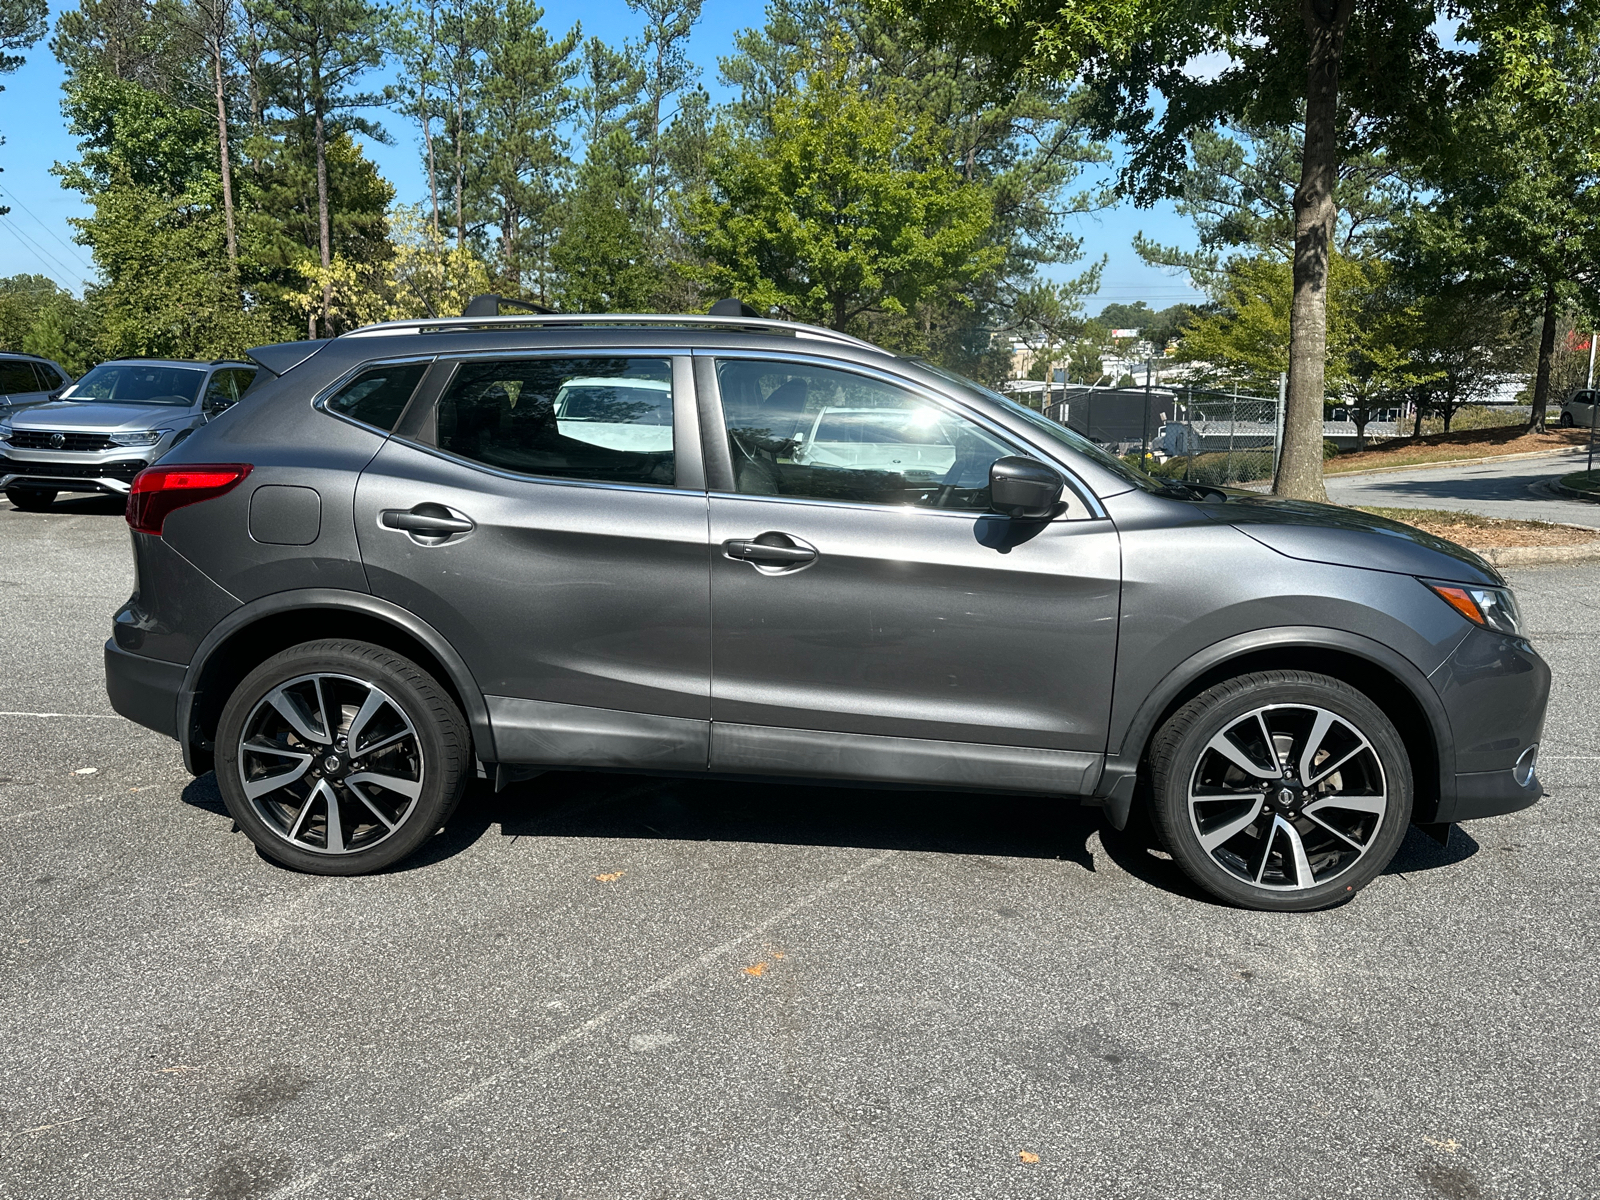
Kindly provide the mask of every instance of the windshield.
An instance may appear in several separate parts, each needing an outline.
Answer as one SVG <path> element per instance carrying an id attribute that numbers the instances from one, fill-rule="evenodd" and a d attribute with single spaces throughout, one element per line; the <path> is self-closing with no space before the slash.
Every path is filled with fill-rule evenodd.
<path id="1" fill-rule="evenodd" d="M 205 376 L 205 370 L 178 367 L 123 364 L 97 366 L 62 394 L 63 399 L 115 403 L 158 404 L 185 407 L 194 404 Z"/>
<path id="2" fill-rule="evenodd" d="M 980 394 L 1027 422 L 1031 427 L 1062 446 L 1086 457 L 1134 485 L 1151 492 L 1164 490 L 1161 482 L 1125 462 L 1082 435 L 1024 406 L 996 391 L 949 370 L 922 359 L 913 359 L 917 364 L 947 380 Z"/>

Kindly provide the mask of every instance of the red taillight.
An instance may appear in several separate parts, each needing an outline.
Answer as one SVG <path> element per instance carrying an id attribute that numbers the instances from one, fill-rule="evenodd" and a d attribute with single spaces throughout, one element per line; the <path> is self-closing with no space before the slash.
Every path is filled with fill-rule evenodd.
<path id="1" fill-rule="evenodd" d="M 158 466 L 147 469 L 134 477 L 126 510 L 126 520 L 134 530 L 160 536 L 166 516 L 176 509 L 223 495 L 241 482 L 252 470 L 252 464 L 187 464 L 178 466 Z"/>

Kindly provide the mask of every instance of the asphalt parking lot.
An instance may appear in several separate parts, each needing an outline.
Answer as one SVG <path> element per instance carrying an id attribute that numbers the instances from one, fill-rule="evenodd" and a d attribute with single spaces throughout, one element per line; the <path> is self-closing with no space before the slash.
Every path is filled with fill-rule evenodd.
<path id="1" fill-rule="evenodd" d="M 1456 829 L 1445 848 L 1412 831 L 1391 871 L 1344 908 L 1300 917 L 1238 912 L 1205 901 L 1136 838 L 1112 834 L 1091 812 L 1042 800 L 556 775 L 472 798 L 420 859 L 382 877 L 336 880 L 294 874 L 262 860 L 226 816 L 211 778 L 188 779 L 173 743 L 108 714 L 99 661 L 110 615 L 132 585 L 125 530 L 114 503 L 74 499 L 45 514 L 0 514 L 0 1197 L 600 1198 L 605 1197 L 1593 1197 L 1600 1188 L 1600 1049 L 1600 688 L 1600 564 L 1510 572 L 1556 684 L 1540 769 L 1550 796 L 1533 810 Z"/>

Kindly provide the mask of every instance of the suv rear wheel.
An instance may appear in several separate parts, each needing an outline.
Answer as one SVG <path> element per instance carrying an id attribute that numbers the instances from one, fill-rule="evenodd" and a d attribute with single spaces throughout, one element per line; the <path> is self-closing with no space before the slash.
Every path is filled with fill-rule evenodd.
<path id="1" fill-rule="evenodd" d="M 35 512 L 47 510 L 54 501 L 58 493 L 50 489 L 14 488 L 6 490 L 6 497 L 16 510 L 28 512 Z"/>
<path id="2" fill-rule="evenodd" d="M 296 645 L 261 664 L 240 683 L 226 703 L 219 724 L 215 759 L 218 782 L 231 815 L 265 855 L 287 866 L 317 874 L 354 875 L 382 869 L 408 856 L 445 824 L 470 778 L 470 738 L 463 716 L 446 691 L 418 665 L 382 647 L 354 641 L 330 640 Z"/>
<path id="3" fill-rule="evenodd" d="M 1339 680 L 1305 671 L 1271 671 L 1236 678 L 1212 687 L 1179 709 L 1158 732 L 1151 746 L 1153 813 L 1158 835 L 1175 860 L 1196 883 L 1223 900 L 1249 908 L 1277 911 L 1308 911 L 1338 903 L 1372 881 L 1389 863 L 1405 835 L 1412 809 L 1412 775 L 1404 745 L 1389 719 L 1366 696 Z"/>

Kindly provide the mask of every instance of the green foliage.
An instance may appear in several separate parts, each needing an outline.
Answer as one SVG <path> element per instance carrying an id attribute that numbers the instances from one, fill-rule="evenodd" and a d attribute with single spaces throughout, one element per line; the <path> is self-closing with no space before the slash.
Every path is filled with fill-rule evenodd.
<path id="1" fill-rule="evenodd" d="M 75 375 L 81 374 L 92 362 L 92 313 L 88 306 L 43 275 L 18 275 L 0 280 L 0 349 L 35 354 L 54 360 Z"/>
<path id="2" fill-rule="evenodd" d="M 771 106 L 769 130 L 752 133 L 724 129 L 708 190 L 690 198 L 685 222 L 690 236 L 706 262 L 688 269 L 708 290 L 742 296 L 759 308 L 774 309 L 843 330 L 870 313 L 907 314 L 919 304 L 999 266 L 1005 251 L 986 242 L 995 200 L 988 186 L 963 180 L 947 161 L 944 131 L 908 112 L 893 98 L 866 96 L 849 66 L 843 36 L 831 37 L 797 97 L 781 96 Z"/>

